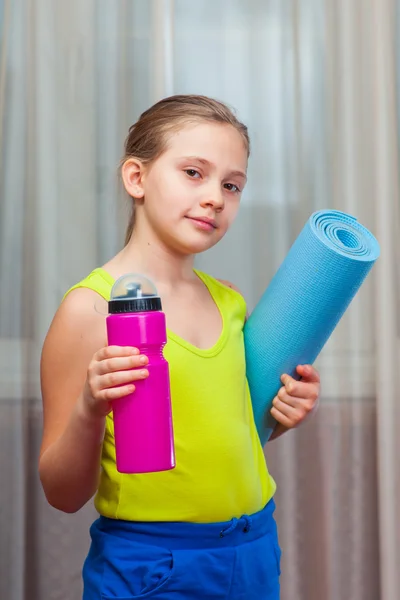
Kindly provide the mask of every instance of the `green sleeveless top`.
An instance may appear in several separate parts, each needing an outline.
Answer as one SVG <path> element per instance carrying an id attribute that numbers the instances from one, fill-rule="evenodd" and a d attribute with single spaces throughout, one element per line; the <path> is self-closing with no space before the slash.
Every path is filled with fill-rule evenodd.
<path id="1" fill-rule="evenodd" d="M 277 486 L 268 471 L 254 421 L 250 396 L 246 377 L 243 332 L 246 310 L 245 301 L 240 294 L 208 275 L 194 271 L 207 287 L 222 316 L 223 328 L 220 337 L 213 347 L 205 350 L 197 348 L 169 330 L 164 354 L 169 364 L 176 458 L 176 467 L 172 471 L 134 475 L 120 473 L 116 470 L 112 412 L 107 416 L 102 455 L 100 484 L 95 499 L 95 505 L 99 513 L 111 518 L 140 521 L 168 521 L 217 522 L 260 511 L 273 495 Z M 89 276 L 72 288 L 83 287 L 92 289 L 108 301 L 114 279 L 102 269 L 95 269 Z"/>

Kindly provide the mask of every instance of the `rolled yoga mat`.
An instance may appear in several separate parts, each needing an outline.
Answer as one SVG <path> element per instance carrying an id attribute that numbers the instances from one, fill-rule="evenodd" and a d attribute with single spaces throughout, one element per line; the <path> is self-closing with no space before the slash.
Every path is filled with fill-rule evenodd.
<path id="1" fill-rule="evenodd" d="M 270 413 L 273 400 L 282 385 L 280 378 L 283 373 L 287 373 L 296 379 L 301 379 L 295 370 L 298 364 L 313 364 L 380 254 L 379 244 L 373 235 L 352 216 L 339 211 L 323 210 L 312 214 L 244 326 L 247 376 L 251 395 L 255 421 L 262 445 L 268 440 L 276 424 Z"/>

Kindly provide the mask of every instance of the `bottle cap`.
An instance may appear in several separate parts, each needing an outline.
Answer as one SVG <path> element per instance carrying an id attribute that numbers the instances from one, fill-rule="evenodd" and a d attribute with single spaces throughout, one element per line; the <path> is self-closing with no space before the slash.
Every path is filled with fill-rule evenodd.
<path id="1" fill-rule="evenodd" d="M 139 312 L 160 311 L 162 308 L 161 301 L 156 288 L 152 281 L 142 275 L 133 273 L 129 273 L 122 276 L 116 280 L 112 288 L 108 305 L 109 309 L 109 313 L 113 314 Z"/>

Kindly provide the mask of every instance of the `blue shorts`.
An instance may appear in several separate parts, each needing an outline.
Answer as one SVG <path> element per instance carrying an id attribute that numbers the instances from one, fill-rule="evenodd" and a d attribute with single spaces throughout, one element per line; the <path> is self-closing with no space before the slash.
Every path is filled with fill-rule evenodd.
<path id="1" fill-rule="evenodd" d="M 130 600 L 139 599 L 172 600 L 279 600 L 280 551 L 276 525 L 273 515 L 275 505 L 272 499 L 263 510 L 251 516 L 246 516 L 226 522 L 209 524 L 161 522 L 128 522 L 101 517 L 94 522 L 91 529 L 92 544 L 83 569 L 84 591 L 83 600 Z"/>

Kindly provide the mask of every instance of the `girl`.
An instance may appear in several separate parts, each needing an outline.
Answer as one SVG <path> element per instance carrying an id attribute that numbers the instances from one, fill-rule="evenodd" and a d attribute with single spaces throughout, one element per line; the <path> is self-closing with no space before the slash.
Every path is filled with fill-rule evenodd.
<path id="1" fill-rule="evenodd" d="M 124 187 L 134 201 L 124 249 L 69 291 L 56 314 L 44 343 L 41 371 L 44 412 L 44 428 L 39 467 L 43 487 L 49 504 L 65 512 L 77 512 L 96 492 L 95 505 L 100 516 L 91 527 L 91 547 L 83 569 L 84 600 L 190 599 L 270 600 L 279 598 L 280 552 L 273 513 L 275 484 L 270 476 L 255 427 L 245 372 L 245 361 L 242 331 L 246 314 L 245 300 L 235 286 L 193 269 L 194 256 L 212 247 L 225 235 L 236 215 L 246 178 L 249 144 L 247 128 L 221 103 L 202 96 L 176 96 L 162 100 L 145 112 L 129 130 L 121 169 Z M 160 293 L 169 329 L 165 353 L 170 369 L 177 468 L 165 472 L 123 476 L 116 471 L 112 410 L 114 402 L 135 390 L 135 381 L 148 377 L 147 358 L 131 347 L 107 347 L 105 317 L 110 290 L 116 278 L 128 272 L 142 273 L 154 281 Z M 274 437 L 299 424 L 316 404 L 319 392 L 319 375 L 310 365 L 298 367 L 300 382 L 286 375 L 271 412 L 278 422 Z"/>

